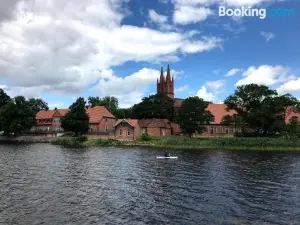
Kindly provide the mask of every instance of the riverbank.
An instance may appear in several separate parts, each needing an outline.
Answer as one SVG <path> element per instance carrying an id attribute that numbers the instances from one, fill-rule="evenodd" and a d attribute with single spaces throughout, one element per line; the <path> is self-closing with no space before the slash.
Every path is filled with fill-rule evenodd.
<path id="1" fill-rule="evenodd" d="M 110 140 L 96 139 L 92 139 L 81 141 L 77 139 L 73 138 L 58 138 L 50 142 L 53 144 L 62 145 L 68 147 L 92 147 L 115 146 L 136 146 L 151 147 L 167 149 L 212 149 L 233 150 L 256 151 L 258 150 L 263 151 L 300 151 L 300 140 L 290 140 L 282 138 L 251 138 L 229 137 L 201 138 L 191 138 L 179 136 L 171 136 L 167 137 L 153 137 L 148 141 L 144 141 L 140 140 L 136 141 L 120 141 L 109 139 Z"/>

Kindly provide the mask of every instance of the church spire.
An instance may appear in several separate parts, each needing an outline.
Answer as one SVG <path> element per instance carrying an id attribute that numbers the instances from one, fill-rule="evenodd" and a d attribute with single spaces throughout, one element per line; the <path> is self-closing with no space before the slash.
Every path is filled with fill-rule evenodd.
<path id="1" fill-rule="evenodd" d="M 160 81 L 161 85 L 164 81 L 164 76 L 163 71 L 163 67 L 161 67 Z"/>
<path id="2" fill-rule="evenodd" d="M 166 82 L 171 82 L 171 77 L 170 68 L 168 64 L 167 71 Z"/>

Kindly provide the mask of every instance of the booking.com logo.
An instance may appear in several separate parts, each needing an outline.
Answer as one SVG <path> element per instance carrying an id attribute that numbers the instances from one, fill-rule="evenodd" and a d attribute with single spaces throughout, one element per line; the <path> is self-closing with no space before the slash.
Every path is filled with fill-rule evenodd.
<path id="1" fill-rule="evenodd" d="M 227 8 L 224 6 L 220 6 L 219 9 L 219 16 L 226 16 L 233 17 L 231 16 L 242 17 L 259 17 L 260 19 L 264 19 L 267 17 L 280 17 L 293 16 L 296 14 L 295 13 L 294 9 L 282 8 L 272 8 L 268 9 L 264 8 L 252 8 L 251 6 L 232 9 L 233 8 Z"/>

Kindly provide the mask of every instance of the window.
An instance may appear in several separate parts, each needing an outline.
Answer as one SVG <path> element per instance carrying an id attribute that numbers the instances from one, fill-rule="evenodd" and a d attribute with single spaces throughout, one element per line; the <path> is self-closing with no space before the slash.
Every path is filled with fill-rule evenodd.
<path id="1" fill-rule="evenodd" d="M 108 126 L 105 126 L 105 131 L 108 131 Z"/>
<path id="2" fill-rule="evenodd" d="M 119 131 L 119 135 L 122 136 L 122 129 L 120 127 Z"/>
<path id="3" fill-rule="evenodd" d="M 212 115 L 210 119 L 210 122 L 215 122 L 215 117 Z"/>
<path id="4" fill-rule="evenodd" d="M 108 118 L 107 119 L 106 117 L 105 122 L 108 122 Z"/>
<path id="5" fill-rule="evenodd" d="M 142 128 L 142 134 L 146 134 L 147 132 L 146 128 Z"/>
<path id="6" fill-rule="evenodd" d="M 131 134 L 131 129 L 128 128 L 127 133 L 128 136 L 132 135 Z"/>

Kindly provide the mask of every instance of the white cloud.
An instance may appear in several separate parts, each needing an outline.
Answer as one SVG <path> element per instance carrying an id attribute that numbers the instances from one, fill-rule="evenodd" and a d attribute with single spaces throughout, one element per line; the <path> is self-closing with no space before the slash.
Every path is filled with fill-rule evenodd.
<path id="1" fill-rule="evenodd" d="M 219 38 L 215 37 L 202 37 L 202 40 L 200 40 L 193 42 L 186 43 L 182 48 L 185 53 L 195 53 L 200 52 L 209 51 L 215 48 L 222 47 L 222 44 L 223 40 Z"/>
<path id="2" fill-rule="evenodd" d="M 189 86 L 188 88 L 188 85 L 183 85 L 185 86 L 182 86 L 178 88 L 175 89 L 174 92 L 177 93 L 183 92 L 187 90 L 188 90 Z"/>
<path id="3" fill-rule="evenodd" d="M 105 71 L 108 75 L 106 79 L 101 79 L 97 85 L 91 89 L 96 93 L 98 93 L 103 96 L 107 96 L 108 95 L 117 97 L 119 99 L 121 107 L 127 107 L 139 102 L 142 98 L 146 89 L 150 85 L 155 85 L 158 77 L 159 79 L 160 71 L 158 70 L 143 68 L 137 72 L 132 74 L 125 77 L 119 77 L 115 75 L 112 70 Z"/>
<path id="4" fill-rule="evenodd" d="M 206 20 L 208 16 L 212 15 L 213 13 L 213 11 L 208 8 L 203 7 L 199 7 L 183 5 L 180 5 L 176 7 L 173 17 L 173 22 L 177 24 L 186 25 L 188 24 L 200 22 Z"/>
<path id="5" fill-rule="evenodd" d="M 216 95 L 210 92 L 208 92 L 206 87 L 204 86 L 203 85 L 199 91 L 198 89 L 197 96 L 200 98 L 204 99 L 206 101 L 211 101 L 211 102 L 215 100 L 216 99 Z"/>
<path id="6" fill-rule="evenodd" d="M 243 70 L 236 68 L 234 68 L 229 71 L 228 72 L 228 73 L 224 76 L 229 77 L 233 76 L 242 71 Z"/>
<path id="7" fill-rule="evenodd" d="M 212 81 L 206 82 L 206 86 L 210 88 L 211 89 L 216 92 L 220 90 L 225 84 L 225 81 L 223 80 L 215 80 L 217 81 Z"/>
<path id="8" fill-rule="evenodd" d="M 243 78 L 236 83 L 236 86 L 244 85 L 253 83 L 261 85 L 271 86 L 280 83 L 288 82 L 289 81 L 295 79 L 295 75 L 291 74 L 288 68 L 281 66 L 260 65 L 262 66 L 257 67 L 257 68 L 253 66 L 248 68 L 243 74 Z"/>
<path id="9" fill-rule="evenodd" d="M 64 108 L 65 106 L 65 104 L 60 102 L 61 103 L 52 103 L 48 104 L 49 109 L 60 108 Z"/>
<path id="10" fill-rule="evenodd" d="M 150 20 L 156 23 L 163 24 L 161 23 L 166 23 L 168 19 L 168 17 L 166 16 L 161 15 L 156 12 L 155 10 L 151 9 L 148 12 L 149 18 L 152 19 Z"/>
<path id="11" fill-rule="evenodd" d="M 300 78 L 296 79 L 294 79 L 285 83 L 279 87 L 277 91 L 279 92 L 277 93 L 283 94 L 287 93 L 300 92 Z"/>
<path id="12" fill-rule="evenodd" d="M 162 61 L 167 60 L 178 61 L 181 54 L 197 53 L 214 49 L 221 46 L 222 39 L 215 37 L 191 37 L 190 32 L 163 32 L 152 29 L 120 24 L 128 13 L 123 5 L 129 0 L 89 0 L 85 1 L 77 0 L 68 1 L 54 0 L 43 1 L 39 0 L 29 0 L 15 1 L 1 1 L 0 5 L 7 11 L 5 15 L 1 15 L 0 24 L 0 78 L 5 79 L 4 85 L 9 86 L 14 93 L 22 93 L 26 95 L 38 95 L 45 92 L 58 93 L 79 94 L 91 84 L 101 80 L 104 76 L 102 72 L 114 66 L 119 66 L 128 61 L 143 62 L 156 62 L 158 59 Z"/>
<path id="13" fill-rule="evenodd" d="M 263 32 L 263 30 L 260 34 L 264 37 L 266 42 L 268 42 L 276 37 L 276 35 L 274 33 L 270 32 Z"/>

